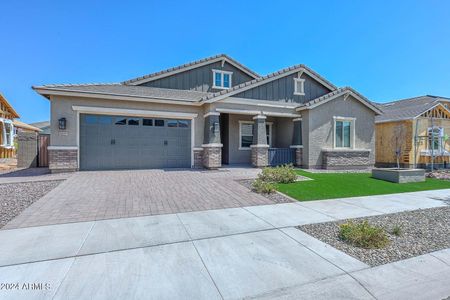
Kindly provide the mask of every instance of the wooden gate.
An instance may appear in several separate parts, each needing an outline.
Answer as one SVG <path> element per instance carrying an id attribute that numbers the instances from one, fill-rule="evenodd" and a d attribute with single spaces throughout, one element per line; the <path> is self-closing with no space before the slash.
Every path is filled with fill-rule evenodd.
<path id="1" fill-rule="evenodd" d="M 44 134 L 38 136 L 38 166 L 41 167 L 48 167 L 48 151 L 47 147 L 49 146 L 50 140 L 50 135 L 44 135 Z"/>

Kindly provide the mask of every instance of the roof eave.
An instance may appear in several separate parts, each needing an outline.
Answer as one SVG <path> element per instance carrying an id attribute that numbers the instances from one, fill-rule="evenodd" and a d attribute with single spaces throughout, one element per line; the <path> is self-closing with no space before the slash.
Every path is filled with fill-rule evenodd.
<path id="1" fill-rule="evenodd" d="M 176 99 L 174 98 L 152 97 L 124 94 L 107 93 L 99 92 L 72 90 L 52 88 L 42 87 L 32 87 L 36 92 L 45 97 L 49 99 L 51 95 L 68 96 L 74 96 L 92 98 L 99 98 L 115 100 L 136 101 L 145 101 L 159 103 L 163 102 L 164 103 L 176 104 L 187 105 L 202 105 L 199 98 L 199 100 Z"/>

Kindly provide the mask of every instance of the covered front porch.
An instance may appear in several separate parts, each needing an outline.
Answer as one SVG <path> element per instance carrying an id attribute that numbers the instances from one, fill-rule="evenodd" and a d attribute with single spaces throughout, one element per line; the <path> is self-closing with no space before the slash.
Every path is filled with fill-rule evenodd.
<path id="1" fill-rule="evenodd" d="M 210 169 L 218 168 L 225 165 L 250 165 L 257 167 L 273 166 L 287 164 L 302 165 L 302 120 L 300 114 L 281 112 L 269 112 L 254 110 L 243 110 L 219 108 L 208 112 L 204 116 L 204 142 L 201 148 L 194 148 L 194 159 L 196 167 L 204 167 Z"/>

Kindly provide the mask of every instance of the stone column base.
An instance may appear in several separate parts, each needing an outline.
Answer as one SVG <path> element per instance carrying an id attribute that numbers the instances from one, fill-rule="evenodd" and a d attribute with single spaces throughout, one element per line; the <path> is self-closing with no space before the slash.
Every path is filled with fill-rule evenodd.
<path id="1" fill-rule="evenodd" d="M 269 146 L 267 145 L 251 145 L 251 156 L 252 166 L 257 167 L 264 167 L 268 166 L 268 150 Z"/>
<path id="2" fill-rule="evenodd" d="M 194 157 L 193 168 L 199 169 L 203 168 L 203 148 L 194 148 L 193 151 Z"/>
<path id="3" fill-rule="evenodd" d="M 207 168 L 208 169 L 216 169 L 221 167 L 222 155 L 222 144 L 206 144 L 202 145 L 203 149 L 202 158 L 203 163 L 203 167 Z"/>
<path id="4" fill-rule="evenodd" d="M 52 148 L 52 146 L 48 146 L 49 164 L 49 169 L 51 173 L 72 172 L 78 170 L 78 149 L 72 149 Z"/>
<path id="5" fill-rule="evenodd" d="M 298 167 L 302 166 L 303 162 L 303 146 L 299 145 L 294 145 L 290 146 L 291 149 L 295 149 L 295 166 L 299 166 Z"/>

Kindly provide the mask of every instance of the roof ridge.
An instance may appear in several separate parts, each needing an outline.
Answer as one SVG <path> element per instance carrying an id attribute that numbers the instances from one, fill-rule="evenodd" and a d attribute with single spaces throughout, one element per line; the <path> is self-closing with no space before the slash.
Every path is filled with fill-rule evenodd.
<path id="1" fill-rule="evenodd" d="M 344 87 L 340 87 L 324 95 L 318 97 L 307 102 L 300 104 L 299 107 L 309 107 L 313 105 L 321 102 L 329 98 L 340 94 L 346 92 L 354 93 L 357 96 L 363 100 L 360 102 L 365 102 L 367 107 L 368 106 L 372 106 L 376 112 L 377 110 L 380 114 L 384 112 L 378 107 L 377 103 L 371 101 L 367 98 L 351 87 L 350 86 L 346 86 Z"/>
<path id="2" fill-rule="evenodd" d="M 415 100 L 421 98 L 431 97 L 429 96 L 431 95 L 422 95 L 418 96 L 409 98 L 400 99 L 391 101 L 390 102 L 380 103 L 382 105 L 394 104 L 400 102 Z M 434 96 L 430 96 L 434 98 L 436 97 Z"/>
<path id="3" fill-rule="evenodd" d="M 188 67 L 192 66 L 209 61 L 219 58 L 225 58 L 231 61 L 239 66 L 255 77 L 260 77 L 260 75 L 255 72 L 234 59 L 229 56 L 225 54 L 219 54 L 212 56 L 193 61 L 159 71 L 151 73 L 141 76 L 120 82 L 127 85 L 135 82 L 154 77 L 160 75 L 168 73 Z"/>
<path id="4" fill-rule="evenodd" d="M 47 84 L 40 86 L 32 86 L 35 87 L 68 87 L 75 86 L 73 87 L 80 86 L 87 86 L 106 85 L 123 85 L 120 83 L 78 83 L 80 84 L 72 83 L 64 83 L 60 84 Z"/>
<path id="5" fill-rule="evenodd" d="M 218 92 L 214 93 L 203 98 L 202 101 L 208 100 L 216 97 L 222 95 L 227 94 L 240 89 L 254 84 L 285 73 L 291 71 L 298 69 L 303 68 L 310 72 L 323 81 L 332 87 L 337 88 L 336 86 L 324 78 L 316 72 L 307 66 L 303 64 L 296 64 L 276 71 L 268 74 L 264 76 L 242 83 L 231 88 L 226 90 L 222 90 Z"/>

